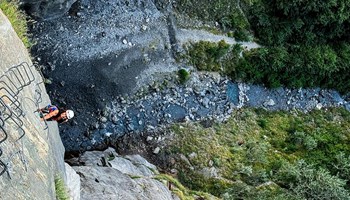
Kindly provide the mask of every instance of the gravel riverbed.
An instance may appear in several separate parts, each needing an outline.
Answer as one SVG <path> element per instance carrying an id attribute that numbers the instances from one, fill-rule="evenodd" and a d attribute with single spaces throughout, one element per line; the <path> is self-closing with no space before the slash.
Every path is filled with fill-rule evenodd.
<path id="1" fill-rule="evenodd" d="M 269 110 L 300 110 L 306 112 L 315 109 L 325 109 L 329 107 L 344 107 L 350 110 L 350 102 L 344 100 L 336 91 L 318 89 L 294 89 L 294 90 L 282 88 L 272 89 L 268 89 L 262 86 L 231 82 L 230 80 L 215 73 L 203 73 L 193 72 L 190 80 L 184 85 L 178 84 L 176 76 L 172 75 L 165 76 L 163 80 L 143 88 L 132 97 L 119 97 L 112 101 L 104 110 L 100 112 L 95 121 L 87 128 L 83 131 L 79 130 L 74 131 L 74 126 L 66 129 L 64 134 L 62 134 L 62 138 L 68 151 L 72 151 L 87 150 L 97 148 L 102 148 L 116 141 L 125 134 L 130 133 L 138 135 L 148 133 L 156 133 L 158 129 L 173 123 L 180 122 L 200 121 L 204 124 L 210 124 L 213 122 L 225 122 L 231 115 L 233 109 L 239 109 L 243 107 L 263 108 Z"/>
<path id="2" fill-rule="evenodd" d="M 60 125 L 61 136 L 67 152 L 78 152 L 100 148 L 104 148 L 116 142 L 119 138 L 128 133 L 133 133 L 137 135 L 148 133 L 156 133 L 159 128 L 176 122 L 193 121 L 205 121 L 209 126 L 212 121 L 223 122 L 228 118 L 233 110 L 245 107 L 260 107 L 270 110 L 286 110 L 299 109 L 305 111 L 336 106 L 343 106 L 350 110 L 350 104 L 335 91 L 316 89 L 268 89 L 262 86 L 234 82 L 215 73 L 203 73 L 197 72 L 187 64 L 176 62 L 174 55 L 180 51 L 182 45 L 189 41 L 206 40 L 216 42 L 223 39 L 230 44 L 238 43 L 231 38 L 220 36 L 201 30 L 194 30 L 177 28 L 176 18 L 166 6 L 161 7 L 159 2 L 155 4 L 153 0 L 124 1 L 120 0 L 78 0 L 67 14 L 57 19 L 33 22 L 31 29 L 36 44 L 32 50 L 32 54 L 39 65 L 43 67 L 45 76 L 53 83 L 46 85 L 50 96 L 54 104 L 74 110 L 77 116 L 67 124 Z M 175 72 L 182 67 L 192 71 L 190 80 L 184 85 L 179 84 Z M 241 43 L 247 49 L 260 47 L 255 43 Z"/>

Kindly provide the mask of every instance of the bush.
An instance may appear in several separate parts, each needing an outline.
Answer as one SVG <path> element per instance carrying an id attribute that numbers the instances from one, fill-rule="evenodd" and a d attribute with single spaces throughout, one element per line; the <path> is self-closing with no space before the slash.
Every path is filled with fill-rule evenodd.
<path id="1" fill-rule="evenodd" d="M 191 44 L 187 53 L 187 57 L 189 58 L 190 63 L 194 66 L 199 70 L 210 71 L 222 71 L 222 69 L 220 61 L 223 57 L 229 51 L 230 45 L 228 44 L 223 40 L 219 41 L 221 42 L 215 43 L 205 41 L 201 41 L 197 43 Z"/>
<path id="2" fill-rule="evenodd" d="M 185 69 L 180 69 L 178 72 L 179 80 L 181 84 L 184 84 L 190 77 L 190 73 Z"/>
<path id="3" fill-rule="evenodd" d="M 242 47 L 238 44 L 231 46 L 223 40 L 221 42 L 215 43 L 203 41 L 189 45 L 188 47 L 187 53 L 185 56 L 193 66 L 195 66 L 198 70 L 211 71 L 215 71 L 220 72 L 224 74 L 230 74 L 234 73 L 237 69 L 236 68 L 240 58 L 240 55 L 242 51 Z"/>
<path id="4" fill-rule="evenodd" d="M 349 59 L 342 55 L 342 57 L 338 56 L 340 52 L 335 51 L 333 47 L 329 45 L 309 46 L 301 46 L 287 48 L 282 46 L 266 47 L 243 52 L 243 57 L 236 66 L 236 71 L 230 75 L 234 79 L 239 79 L 254 83 L 264 84 L 269 87 L 278 87 L 283 85 L 291 88 L 308 87 L 316 87 L 333 88 L 345 93 L 350 90 L 350 84 L 346 80 L 350 79 L 350 74 L 345 72 L 345 70 L 350 70 L 349 65 L 344 65 L 345 61 L 341 59 Z M 347 47 L 343 47 L 343 51 L 348 51 Z"/>
<path id="5" fill-rule="evenodd" d="M 349 181 L 350 179 L 350 155 L 346 156 L 347 155 L 343 152 L 339 152 L 336 156 L 336 161 L 333 165 L 338 176 L 344 179 Z"/>
<path id="6" fill-rule="evenodd" d="M 341 200 L 350 199 L 350 193 L 344 188 L 347 182 L 335 176 L 333 176 L 326 170 L 322 168 L 318 169 L 302 160 L 301 160 L 295 165 L 286 165 L 281 169 L 277 175 L 277 180 L 290 189 L 295 195 L 299 195 L 306 199 L 322 199 L 326 200 L 331 199 L 337 199 Z"/>

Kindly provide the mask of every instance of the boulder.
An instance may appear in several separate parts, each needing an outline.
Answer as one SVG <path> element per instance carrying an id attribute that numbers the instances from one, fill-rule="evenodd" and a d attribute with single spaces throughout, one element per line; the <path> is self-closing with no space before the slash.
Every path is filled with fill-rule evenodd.
<path id="1" fill-rule="evenodd" d="M 147 178 L 143 178 L 131 177 L 114 168 L 108 167 L 77 166 L 72 168 L 74 168 L 80 176 L 81 180 L 81 200 L 98 200 L 103 199 L 126 200 L 124 199 L 132 200 L 136 200 L 140 199 L 147 200 L 151 200 L 155 199 L 160 200 L 173 200 L 172 194 L 165 185 L 160 182 L 156 180 Z"/>
<path id="2" fill-rule="evenodd" d="M 152 170 L 153 171 L 157 171 L 157 167 L 154 165 L 150 163 L 144 158 L 139 155 L 128 155 L 124 157 L 129 160 L 134 164 L 137 165 L 143 165 Z"/>
<path id="3" fill-rule="evenodd" d="M 274 106 L 276 104 L 274 100 L 272 99 L 268 99 L 265 103 L 264 101 L 264 105 L 265 107 L 270 106 Z"/>
<path id="4" fill-rule="evenodd" d="M 160 200 L 178 200 L 179 198 L 169 190 L 163 182 L 157 180 L 155 176 L 158 172 L 155 166 L 139 155 L 129 155 L 124 157 L 117 155 L 113 149 L 110 148 L 103 152 L 99 151 L 85 152 L 82 156 L 85 161 L 86 166 L 74 166 L 73 169 L 80 175 L 81 187 L 81 199 L 94 200 L 104 199 L 125 200 L 123 199 L 134 200 L 140 199 L 147 200 L 151 200 L 155 199 Z M 103 166 L 96 164 L 100 162 L 100 158 L 106 155 L 110 155 L 113 153 L 115 157 L 109 157 L 108 165 Z M 90 160 L 86 158 L 90 156 Z"/>
<path id="5" fill-rule="evenodd" d="M 66 176 L 66 184 L 69 194 L 71 200 L 80 200 L 80 178 L 79 176 L 74 170 L 71 166 L 66 163 L 65 162 Z"/>
<path id="6" fill-rule="evenodd" d="M 200 175 L 201 174 L 206 178 L 217 178 L 219 177 L 218 172 L 218 170 L 214 167 L 209 167 L 211 168 L 206 167 L 199 171 Z"/>
<path id="7" fill-rule="evenodd" d="M 144 165 L 135 165 L 129 160 L 122 157 L 116 157 L 116 158 L 108 162 L 111 164 L 111 167 L 120 171 L 125 174 L 133 176 L 153 176 L 154 174 L 151 170 Z"/>

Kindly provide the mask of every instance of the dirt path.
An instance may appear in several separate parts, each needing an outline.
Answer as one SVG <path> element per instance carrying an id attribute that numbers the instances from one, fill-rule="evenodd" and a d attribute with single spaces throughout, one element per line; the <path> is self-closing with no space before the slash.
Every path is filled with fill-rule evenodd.
<path id="1" fill-rule="evenodd" d="M 179 43 L 179 45 L 182 45 L 190 41 L 194 42 L 198 42 L 202 40 L 213 42 L 218 42 L 222 40 L 231 45 L 238 44 L 239 44 L 244 48 L 248 50 L 261 47 L 256 43 L 254 42 L 239 42 L 232 38 L 225 36 L 212 34 L 212 33 L 202 30 L 179 29 L 177 32 L 177 39 Z"/>

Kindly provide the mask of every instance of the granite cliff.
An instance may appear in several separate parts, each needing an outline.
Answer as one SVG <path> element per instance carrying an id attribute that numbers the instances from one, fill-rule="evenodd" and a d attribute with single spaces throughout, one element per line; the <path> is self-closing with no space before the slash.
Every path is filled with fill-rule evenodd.
<path id="1" fill-rule="evenodd" d="M 1 88 L 0 92 L 1 96 L 1 130 L 0 134 L 1 142 L 0 147 L 2 151 L 0 169 L 3 173 L 0 177 L 0 191 L 1 195 L 0 199 L 55 199 L 55 193 L 54 178 L 57 175 L 65 179 L 64 150 L 59 134 L 57 124 L 48 122 L 47 126 L 39 120 L 39 116 L 34 112 L 39 106 L 43 106 L 49 104 L 50 100 L 46 92 L 41 76 L 32 64 L 30 56 L 22 42 L 17 36 L 6 16 L 0 11 L 0 58 Z M 18 64 L 25 62 L 22 66 Z M 34 74 L 26 76 L 31 72 Z"/>

